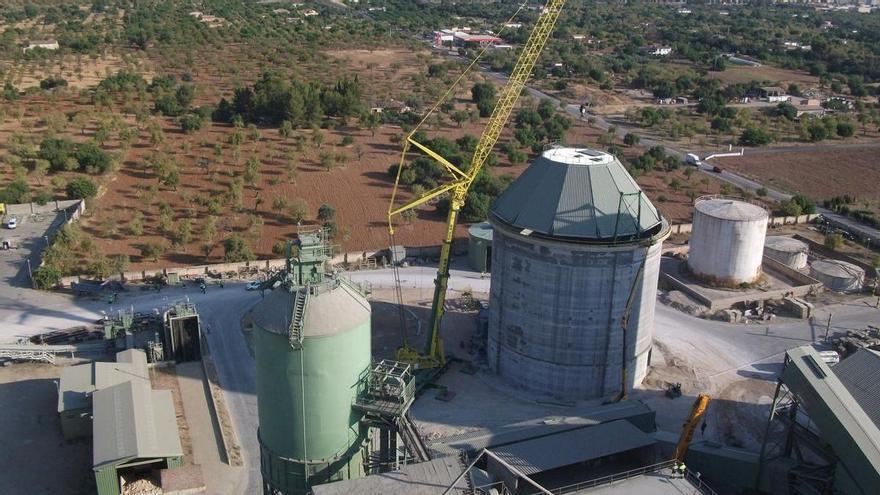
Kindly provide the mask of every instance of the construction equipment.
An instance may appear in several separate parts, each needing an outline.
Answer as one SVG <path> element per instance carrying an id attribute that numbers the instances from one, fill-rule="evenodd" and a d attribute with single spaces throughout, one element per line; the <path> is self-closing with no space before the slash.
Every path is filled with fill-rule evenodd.
<path id="1" fill-rule="evenodd" d="M 690 414 L 683 427 L 680 438 L 676 447 L 674 459 L 682 463 L 687 452 L 695 431 L 706 410 L 711 399 L 707 394 L 699 394 L 694 403 Z"/>
<path id="2" fill-rule="evenodd" d="M 449 193 L 449 209 L 445 234 L 441 248 L 432 306 L 426 353 L 421 353 L 408 345 L 404 326 L 404 341 L 397 354 L 399 360 L 413 363 L 421 368 L 437 368 L 445 365 L 445 357 L 439 333 L 444 310 L 449 271 L 451 248 L 457 217 L 465 202 L 467 194 L 472 184 L 478 176 L 505 126 L 516 104 L 528 78 L 555 25 L 566 0 L 548 0 L 504 88 L 476 147 L 469 168 L 462 170 L 440 155 L 414 139 L 418 125 L 405 139 L 388 213 L 389 231 L 393 247 L 393 216 L 415 208 L 445 194 Z M 411 145 L 441 164 L 451 179 L 397 207 L 395 201 L 402 171 Z M 399 277 L 395 263 L 395 278 L 399 290 Z M 402 297 L 398 289 L 398 303 L 402 309 Z M 468 69 L 474 66 L 475 60 Z"/>

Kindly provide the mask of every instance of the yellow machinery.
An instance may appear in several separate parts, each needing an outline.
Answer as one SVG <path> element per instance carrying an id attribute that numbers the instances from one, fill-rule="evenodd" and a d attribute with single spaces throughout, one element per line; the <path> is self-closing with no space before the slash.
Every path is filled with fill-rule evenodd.
<path id="1" fill-rule="evenodd" d="M 682 432 L 678 443 L 676 447 L 674 459 L 682 463 L 687 452 L 695 431 L 706 410 L 711 399 L 707 394 L 700 394 L 696 399 L 694 403 L 690 414 L 683 426 Z"/>
<path id="2" fill-rule="evenodd" d="M 440 368 L 446 363 L 439 332 L 443 315 L 448 280 L 451 248 L 457 217 L 465 202 L 468 191 L 482 169 L 508 120 L 515 106 L 529 76 L 555 25 L 566 0 L 548 0 L 504 88 L 477 145 L 469 168 L 461 170 L 446 159 L 414 139 L 416 128 L 405 139 L 388 213 L 389 229 L 393 240 L 393 216 L 417 207 L 444 194 L 450 194 L 450 203 L 445 235 L 442 243 L 434 292 L 426 353 L 421 353 L 408 345 L 404 328 L 404 344 L 398 351 L 398 359 L 413 363 L 422 368 Z M 415 147 L 441 164 L 450 177 L 448 181 L 397 207 L 395 201 L 400 178 L 411 145 Z"/>

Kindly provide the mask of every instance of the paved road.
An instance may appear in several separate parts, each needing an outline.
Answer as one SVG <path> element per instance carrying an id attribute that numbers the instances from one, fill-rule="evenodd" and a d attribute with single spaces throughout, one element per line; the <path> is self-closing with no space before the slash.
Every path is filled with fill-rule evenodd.
<path id="1" fill-rule="evenodd" d="M 641 135 L 640 130 L 618 123 L 611 123 L 603 116 L 588 112 L 582 116 L 578 104 L 566 104 L 563 110 L 577 119 L 594 119 L 594 127 L 606 131 L 613 125 L 616 129 L 616 135 L 621 138 L 628 133 L 640 134 L 640 144 L 646 147 L 663 146 L 667 154 L 683 159 L 688 150 L 680 149 L 658 140 Z M 792 195 L 770 188 L 765 185 L 729 171 L 718 173 L 712 171 L 712 166 L 704 165 L 699 168 L 702 172 L 750 192 L 754 192 L 763 187 L 768 191 L 768 197 L 777 201 L 787 201 Z M 846 144 L 776 147 L 749 149 L 748 155 L 759 155 L 811 151 L 832 151 L 846 149 L 880 148 L 880 143 L 860 144 Z M 880 241 L 880 230 L 873 228 L 854 219 L 837 214 L 819 206 L 816 210 L 825 217 L 863 238 Z M 555 106 L 560 107 L 560 100 L 535 88 L 527 86 L 526 91 L 533 97 L 553 102 Z M 509 80 L 506 74 L 492 71 L 483 66 L 479 66 L 480 70 L 503 85 Z"/>
<path id="2" fill-rule="evenodd" d="M 226 404 L 232 419 L 246 466 L 232 493 L 256 493 L 260 492 L 259 449 L 256 433 L 258 424 L 254 361 L 249 352 L 240 329 L 240 319 L 247 310 L 261 299 L 258 293 L 245 291 L 242 284 L 227 284 L 225 289 L 211 287 L 205 295 L 194 287 L 183 289 L 168 289 L 160 293 L 136 291 L 123 294 L 115 307 L 100 301 L 87 300 L 21 289 L 16 303 L 0 308 L 4 322 L 15 321 L 15 332 L 30 334 L 44 331 L 46 327 L 59 328 L 96 320 L 101 313 L 116 307 L 133 308 L 137 311 L 147 311 L 186 297 L 195 303 L 200 312 L 208 341 L 217 365 Z M 880 311 L 864 304 L 842 305 L 821 310 L 816 327 L 802 321 L 772 325 L 769 331 L 762 325 L 749 326 L 728 324 L 693 318 L 658 303 L 655 334 L 659 339 L 670 338 L 686 342 L 699 342 L 708 339 L 735 358 L 736 367 L 721 372 L 770 373 L 781 364 L 784 351 L 793 346 L 806 344 L 824 336 L 825 313 L 834 311 L 834 332 L 878 323 Z M 477 292 L 488 292 L 489 278 L 481 278 L 479 273 L 461 269 L 462 259 L 458 261 L 451 272 L 450 287 L 459 290 L 469 288 Z M 432 266 L 404 268 L 400 270 L 402 283 L 405 287 L 425 289 L 426 298 L 430 297 L 435 271 Z M 388 269 L 352 273 L 354 281 L 369 282 L 375 287 L 393 288 L 393 271 Z"/>

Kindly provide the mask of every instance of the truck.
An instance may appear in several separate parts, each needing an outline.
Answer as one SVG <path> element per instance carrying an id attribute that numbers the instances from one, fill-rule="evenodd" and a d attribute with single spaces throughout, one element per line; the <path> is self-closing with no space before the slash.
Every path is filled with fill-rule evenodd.
<path id="1" fill-rule="evenodd" d="M 698 167 L 702 166 L 702 162 L 698 155 L 691 153 L 685 154 L 684 162 L 686 165 L 690 165 Z"/>

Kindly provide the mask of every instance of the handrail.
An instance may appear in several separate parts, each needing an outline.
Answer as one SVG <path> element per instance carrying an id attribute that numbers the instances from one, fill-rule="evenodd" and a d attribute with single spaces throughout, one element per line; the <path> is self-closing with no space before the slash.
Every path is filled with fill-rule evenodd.
<path id="1" fill-rule="evenodd" d="M 626 471 L 563 487 L 552 490 L 554 495 L 561 495 L 595 487 L 602 485 L 624 480 L 674 467 L 676 463 L 675 459 Z M 704 495 L 717 495 L 717 493 L 704 482 L 702 480 L 700 476 L 686 468 L 684 477 L 695 486 L 698 492 Z"/>

